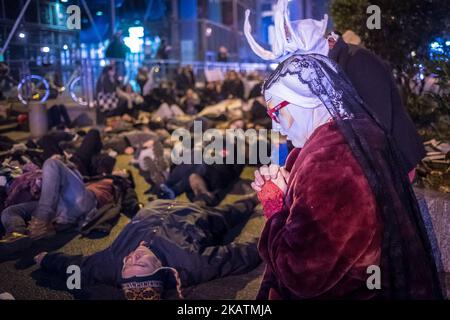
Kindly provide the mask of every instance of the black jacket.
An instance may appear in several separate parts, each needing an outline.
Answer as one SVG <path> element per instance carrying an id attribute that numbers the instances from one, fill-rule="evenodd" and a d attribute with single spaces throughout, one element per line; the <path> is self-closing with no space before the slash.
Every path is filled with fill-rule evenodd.
<path id="1" fill-rule="evenodd" d="M 390 67 L 387 63 L 369 51 L 361 47 L 347 44 L 340 38 L 337 42 L 334 48 L 330 50 L 329 57 L 337 62 L 342 69 L 349 78 L 360 96 L 383 125 L 385 130 L 393 136 L 402 157 L 403 169 L 406 173 L 410 172 L 422 160 L 425 155 L 425 151 L 420 137 L 412 121 L 406 111 L 403 104 Z"/>
<path id="2" fill-rule="evenodd" d="M 149 204 L 138 213 L 122 231 L 109 248 L 87 257 L 77 256 L 69 256 L 58 253 L 48 254 L 43 260 L 41 265 L 44 270 L 67 277 L 66 270 L 69 265 L 78 265 L 81 269 L 81 288 L 103 284 L 116 286 L 120 284 L 124 257 L 137 248 L 141 241 L 146 241 L 149 247 L 161 261 L 164 266 L 174 267 L 179 272 L 183 287 L 205 282 L 215 278 L 233 274 L 245 273 L 256 267 L 260 262 L 256 239 L 249 243 L 226 243 L 226 236 L 230 230 L 247 220 L 252 213 L 255 203 L 248 200 L 237 202 L 233 205 L 214 208 L 205 207 L 197 203 L 181 203 L 170 200 L 158 200 Z"/>

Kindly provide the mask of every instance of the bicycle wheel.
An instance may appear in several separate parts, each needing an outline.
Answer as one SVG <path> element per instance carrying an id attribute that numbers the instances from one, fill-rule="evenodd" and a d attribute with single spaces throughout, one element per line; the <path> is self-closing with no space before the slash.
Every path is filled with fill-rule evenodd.
<path id="1" fill-rule="evenodd" d="M 75 102 L 83 106 L 87 106 L 88 102 L 84 99 L 82 93 L 81 78 L 82 77 L 78 76 L 73 79 L 69 85 L 69 91 L 71 99 Z"/>
<path id="2" fill-rule="evenodd" d="M 26 105 L 30 101 L 38 101 L 43 104 L 49 98 L 50 92 L 50 87 L 48 81 L 42 77 L 37 75 L 30 75 L 25 77 L 20 81 L 17 89 L 18 91 L 18 98 L 21 102 L 21 103 Z"/>

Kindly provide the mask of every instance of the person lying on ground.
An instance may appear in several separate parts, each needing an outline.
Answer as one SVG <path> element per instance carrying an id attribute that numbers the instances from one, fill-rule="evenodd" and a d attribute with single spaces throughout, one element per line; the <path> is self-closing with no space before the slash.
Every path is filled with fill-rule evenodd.
<path id="1" fill-rule="evenodd" d="M 102 139 L 100 133 L 97 129 L 92 129 L 85 134 L 81 131 L 76 133 L 68 131 L 56 131 L 50 132 L 35 142 L 32 140 L 27 141 L 27 146 L 40 148 L 44 151 L 41 161 L 36 165 L 41 165 L 48 159 L 56 155 L 60 156 L 67 163 L 72 165 L 84 176 L 94 176 L 104 174 L 111 174 L 115 163 L 115 159 L 102 152 L 103 146 Z"/>
<path id="2" fill-rule="evenodd" d="M 3 210 L 0 217 L 6 234 L 0 242 L 0 255 L 8 255 L 24 249 L 31 245 L 32 241 L 52 236 L 57 232 L 77 227 L 81 230 L 99 216 L 98 210 L 101 210 L 114 203 L 118 200 L 119 196 L 112 176 L 102 176 L 93 182 L 85 183 L 80 173 L 75 169 L 71 169 L 58 159 L 48 159 L 43 165 L 40 198 L 36 201 L 31 201 L 10 206 Z M 121 171 L 114 174 L 126 178 L 126 174 Z M 123 192 L 130 188 L 129 184 L 123 187 Z"/>
<path id="3" fill-rule="evenodd" d="M 164 129 L 160 129 L 152 130 L 147 126 L 140 126 L 139 129 L 117 133 L 118 132 L 109 132 L 104 134 L 103 141 L 103 146 L 106 150 L 110 149 L 120 154 L 133 154 L 138 151 L 142 149 L 147 142 L 151 141 L 155 141 L 164 142 L 168 139 L 170 140 L 170 134 Z"/>
<path id="4" fill-rule="evenodd" d="M 257 239 L 252 239 L 248 242 L 226 241 L 231 230 L 244 224 L 254 212 L 257 201 L 254 194 L 230 205 L 213 208 L 207 207 L 200 203 L 185 203 L 163 200 L 157 200 L 142 208 L 108 248 L 89 256 L 70 256 L 59 253 L 40 253 L 34 258 L 38 265 L 49 274 L 67 277 L 67 266 L 76 265 L 81 268 L 81 288 L 85 292 L 84 297 L 92 299 L 99 298 L 106 299 L 105 295 L 99 296 L 94 292 L 98 285 L 109 285 L 112 292 L 123 289 L 119 297 L 129 299 L 160 299 L 165 297 L 166 290 L 176 287 L 181 296 L 180 286 L 186 287 L 209 281 L 216 278 L 245 273 L 255 268 L 260 262 L 257 247 Z"/>
<path id="5" fill-rule="evenodd" d="M 158 197 L 165 199 L 173 199 L 185 192 L 190 201 L 196 201 L 200 199 L 204 201 L 207 205 L 212 206 L 218 205 L 238 180 L 246 163 L 239 163 L 235 160 L 231 163 L 226 163 L 226 159 L 228 152 L 224 146 L 224 150 L 220 150 L 222 159 L 222 163 L 213 163 L 209 164 L 205 163 L 198 164 L 192 163 L 183 163 L 173 167 L 164 183 L 159 186 L 159 190 Z"/>

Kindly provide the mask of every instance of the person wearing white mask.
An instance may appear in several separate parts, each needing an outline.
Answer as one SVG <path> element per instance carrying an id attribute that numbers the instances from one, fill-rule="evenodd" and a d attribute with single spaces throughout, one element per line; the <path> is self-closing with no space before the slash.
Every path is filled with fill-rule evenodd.
<path id="1" fill-rule="evenodd" d="M 329 59 L 327 41 L 324 37 L 327 21 L 301 20 L 291 24 L 288 18 L 287 0 L 278 0 L 274 15 L 276 41 L 272 51 L 264 50 L 252 37 L 247 11 L 244 33 L 251 47 L 261 59 L 282 61 L 264 83 L 263 89 L 268 114 L 272 119 L 273 129 L 288 137 L 296 148 L 289 154 L 285 167 L 265 166 L 256 171 L 252 186 L 257 193 L 267 219 L 259 244 L 259 252 L 267 266 L 257 299 L 442 299 L 442 292 L 436 267 L 416 199 L 407 177 L 400 169 L 400 157 L 391 136 L 383 130 L 381 125 L 360 98 L 352 85 L 336 64 Z M 377 279 L 367 285 L 374 265 L 382 270 Z"/>
<path id="2" fill-rule="evenodd" d="M 302 148 L 311 134 L 313 133 L 316 128 L 330 120 L 331 116 L 327 109 L 317 97 L 308 97 L 292 91 L 299 88 L 298 81 L 294 75 L 288 75 L 284 77 L 269 90 L 265 92 L 266 103 L 269 108 L 272 119 L 272 129 L 279 132 L 288 138 L 296 148 Z M 274 106 L 282 107 L 279 111 L 275 111 Z M 307 86 L 305 92 L 309 91 L 308 94 L 312 94 Z"/>

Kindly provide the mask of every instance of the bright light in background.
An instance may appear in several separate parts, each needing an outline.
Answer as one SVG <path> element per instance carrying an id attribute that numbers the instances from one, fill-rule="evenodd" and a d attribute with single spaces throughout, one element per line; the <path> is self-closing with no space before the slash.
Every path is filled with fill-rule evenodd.
<path id="1" fill-rule="evenodd" d="M 68 50 L 68 48 L 69 48 L 67 44 L 64 44 L 63 46 L 63 50 Z"/>
<path id="2" fill-rule="evenodd" d="M 125 45 L 127 45 L 130 49 L 131 53 L 138 53 L 141 51 L 144 40 L 142 39 L 144 36 L 144 28 L 141 26 L 137 27 L 131 27 L 128 29 L 129 35 L 129 37 L 125 37 L 124 40 Z"/>
<path id="3" fill-rule="evenodd" d="M 270 66 L 271 69 L 274 70 L 278 67 L 278 63 L 271 63 Z"/>
<path id="4" fill-rule="evenodd" d="M 144 29 L 141 25 L 140 27 L 131 27 L 128 29 L 130 37 L 139 38 L 145 37 L 144 36 Z"/>
<path id="5" fill-rule="evenodd" d="M 45 53 L 49 53 L 50 52 L 50 48 L 46 46 L 47 47 L 42 47 L 41 50 L 41 52 Z"/>
<path id="6" fill-rule="evenodd" d="M 211 36 L 212 32 L 212 28 L 210 27 L 208 27 L 207 29 L 206 27 L 205 34 L 207 37 Z"/>
<path id="7" fill-rule="evenodd" d="M 61 0 L 62 3 L 67 3 L 69 1 L 67 0 Z"/>
<path id="8" fill-rule="evenodd" d="M 442 45 L 437 41 L 435 41 L 430 44 L 431 50 L 433 53 L 440 54 L 444 53 L 443 45 Z"/>
<path id="9" fill-rule="evenodd" d="M 25 33 L 21 32 L 19 34 L 19 38 L 23 38 L 22 39 L 26 37 Z"/>
<path id="10" fill-rule="evenodd" d="M 450 46 L 450 41 L 447 41 L 445 42 L 446 46 Z"/>
<path id="11" fill-rule="evenodd" d="M 98 16 L 102 16 L 103 14 L 103 12 L 101 11 L 97 11 L 96 14 Z"/>
<path id="12" fill-rule="evenodd" d="M 141 45 L 143 44 L 143 40 L 138 38 L 126 37 L 124 39 L 125 46 L 126 44 L 130 49 L 131 53 L 139 53 L 141 50 Z"/>

